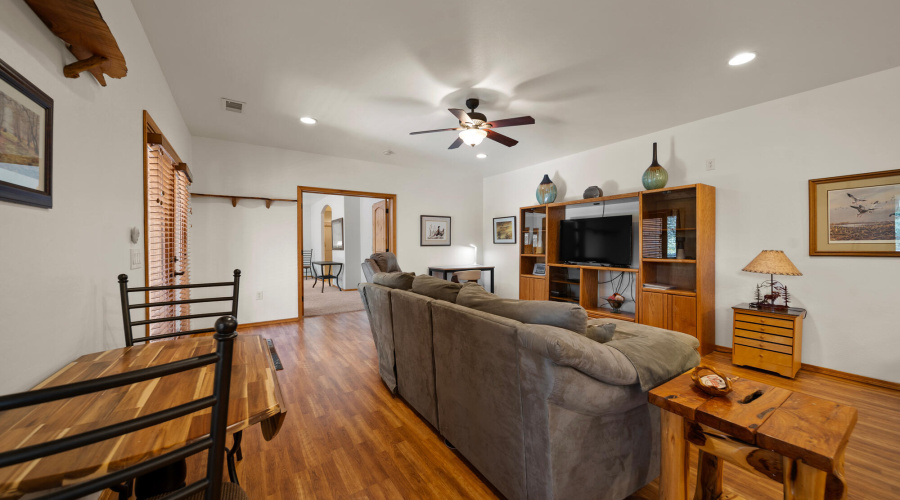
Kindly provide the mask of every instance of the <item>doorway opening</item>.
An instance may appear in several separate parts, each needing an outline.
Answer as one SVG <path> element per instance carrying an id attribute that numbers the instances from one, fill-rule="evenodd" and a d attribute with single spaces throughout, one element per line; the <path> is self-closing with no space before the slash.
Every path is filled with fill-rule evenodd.
<path id="1" fill-rule="evenodd" d="M 298 278 L 298 312 L 300 317 L 334 313 L 361 309 L 361 301 L 356 290 L 358 282 L 363 281 L 361 264 L 372 253 L 384 251 L 396 252 L 396 195 L 393 194 L 298 186 L 297 200 Z M 312 251 L 313 278 L 302 272 L 304 251 L 307 255 Z M 330 275 L 326 282 L 322 280 L 322 275 Z"/>

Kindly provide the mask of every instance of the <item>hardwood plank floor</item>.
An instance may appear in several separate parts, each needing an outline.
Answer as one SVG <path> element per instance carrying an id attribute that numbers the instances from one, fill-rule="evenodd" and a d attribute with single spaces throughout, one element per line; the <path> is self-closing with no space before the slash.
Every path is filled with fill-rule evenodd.
<path id="1" fill-rule="evenodd" d="M 392 397 L 378 376 L 375 348 L 364 311 L 308 318 L 298 322 L 241 329 L 241 333 L 254 333 L 273 340 L 285 369 L 278 374 L 289 412 L 280 434 L 271 442 L 264 441 L 258 426 L 246 431 L 243 442 L 244 460 L 238 465 L 241 484 L 253 499 L 344 498 L 497 498 L 497 494 L 462 460 L 446 447 L 429 425 L 417 416 L 401 399 Z M 849 443 L 845 460 L 850 499 L 900 499 L 900 392 L 804 371 L 793 380 L 731 365 L 729 354 L 713 353 L 703 360 L 728 374 L 751 378 L 773 385 L 855 406 L 859 411 L 859 421 Z M 781 499 L 779 483 L 763 480 L 726 463 L 725 489 L 747 499 Z M 655 481 L 631 497 L 637 499 L 656 499 L 658 489 Z M 202 476 L 201 463 L 191 463 L 190 477 Z"/>

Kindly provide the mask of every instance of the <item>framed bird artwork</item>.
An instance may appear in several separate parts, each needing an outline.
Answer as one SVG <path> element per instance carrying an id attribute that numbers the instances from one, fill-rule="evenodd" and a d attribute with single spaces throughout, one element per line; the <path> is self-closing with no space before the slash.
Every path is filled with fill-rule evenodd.
<path id="1" fill-rule="evenodd" d="M 900 257 L 900 169 L 809 180 L 810 221 L 810 256 L 855 256 Z"/>

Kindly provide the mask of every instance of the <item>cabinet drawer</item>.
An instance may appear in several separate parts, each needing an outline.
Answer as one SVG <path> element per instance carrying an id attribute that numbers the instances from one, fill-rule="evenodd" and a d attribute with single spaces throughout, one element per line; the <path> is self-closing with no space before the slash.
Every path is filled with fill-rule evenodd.
<path id="1" fill-rule="evenodd" d="M 752 366 L 773 371 L 781 371 L 784 367 L 788 368 L 792 367 L 793 361 L 793 355 L 774 352 L 738 344 L 734 344 L 733 349 L 733 363 L 735 364 Z"/>
<path id="2" fill-rule="evenodd" d="M 740 321 L 736 319 L 734 322 L 734 328 L 775 335 L 788 336 L 786 337 L 793 337 L 794 333 L 792 328 L 784 328 L 755 323 L 745 322 L 747 321 Z"/>
<path id="3" fill-rule="evenodd" d="M 735 313 L 734 318 L 735 321 L 742 321 L 744 322 L 778 327 L 792 329 L 794 325 L 793 321 L 774 318 L 763 316 L 758 316 L 747 314 Z"/>
<path id="4" fill-rule="evenodd" d="M 772 343 L 790 346 L 793 345 L 793 337 L 788 337 L 757 332 L 753 331 L 745 330 L 735 327 L 733 331 L 735 338 L 741 337 L 749 339 L 759 340 Z"/>
<path id="5" fill-rule="evenodd" d="M 757 348 L 787 354 L 792 354 L 792 346 L 768 342 L 735 336 L 733 340 L 735 345 Z"/>

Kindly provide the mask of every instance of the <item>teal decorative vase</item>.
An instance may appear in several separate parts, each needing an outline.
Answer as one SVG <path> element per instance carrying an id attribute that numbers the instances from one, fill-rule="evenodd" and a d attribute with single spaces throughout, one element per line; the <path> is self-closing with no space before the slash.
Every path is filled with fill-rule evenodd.
<path id="1" fill-rule="evenodd" d="M 536 197 L 539 204 L 548 204 L 554 202 L 557 196 L 557 188 L 546 173 L 536 190 Z"/>
<path id="2" fill-rule="evenodd" d="M 642 179 L 643 186 L 649 190 L 664 188 L 668 180 L 668 172 L 657 162 L 657 143 L 653 143 L 653 162 L 644 173 Z"/>

